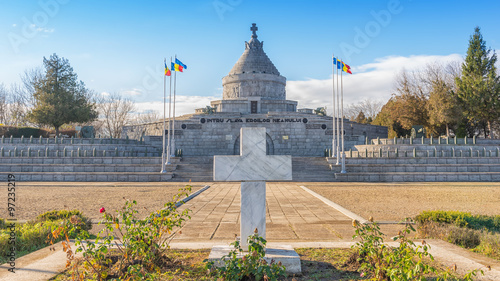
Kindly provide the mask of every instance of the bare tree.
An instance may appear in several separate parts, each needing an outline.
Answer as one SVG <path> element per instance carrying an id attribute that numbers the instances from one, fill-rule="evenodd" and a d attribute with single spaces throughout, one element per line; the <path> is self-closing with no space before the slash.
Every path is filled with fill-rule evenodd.
<path id="1" fill-rule="evenodd" d="M 355 104 L 351 104 L 344 108 L 344 116 L 350 120 L 355 121 L 359 114 L 362 112 L 364 116 L 368 119 L 373 120 L 380 111 L 384 103 L 381 101 L 377 100 L 365 99 Z"/>
<path id="2" fill-rule="evenodd" d="M 142 112 L 135 115 L 132 122 L 135 124 L 143 124 L 156 122 L 162 120 L 162 119 L 156 110 L 148 110 L 143 112 Z"/>
<path id="3" fill-rule="evenodd" d="M 129 125 L 131 122 L 131 114 L 134 110 L 135 107 L 133 102 L 120 96 L 116 94 L 110 96 L 103 99 L 101 103 L 97 105 L 100 119 L 102 123 L 102 127 L 100 129 L 103 134 L 110 136 L 114 138 L 120 138 L 121 136 L 123 126 Z"/>
<path id="4" fill-rule="evenodd" d="M 8 101 L 7 103 L 8 94 L 9 94 L 3 83 L 1 84 L 0 85 L 0 124 L 7 125 L 8 107 Z"/>
<path id="5" fill-rule="evenodd" d="M 13 84 L 10 89 L 9 94 L 7 99 L 8 107 L 8 114 L 6 122 L 10 125 L 15 126 L 24 126 L 28 125 L 29 121 L 27 117 L 30 108 L 30 104 L 29 97 L 23 86 L 17 84 Z"/>

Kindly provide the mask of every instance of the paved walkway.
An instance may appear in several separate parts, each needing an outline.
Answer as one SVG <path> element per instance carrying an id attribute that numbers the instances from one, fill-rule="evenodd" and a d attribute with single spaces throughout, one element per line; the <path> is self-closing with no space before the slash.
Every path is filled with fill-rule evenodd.
<path id="1" fill-rule="evenodd" d="M 297 248 L 306 247 L 344 248 L 350 247 L 353 243 L 350 237 L 354 234 L 349 213 L 344 211 L 347 215 L 328 205 L 300 187 L 304 183 L 282 183 L 276 182 L 267 184 L 267 239 L 270 247 L 284 242 Z M 185 204 L 180 208 L 188 208 L 192 210 L 192 219 L 187 221 L 181 232 L 177 232 L 171 244 L 171 248 L 189 248 L 193 249 L 210 248 L 214 245 L 229 244 L 239 232 L 239 222 L 240 188 L 239 183 L 209 183 L 211 187 Z M 17 273 L 15 275 L 7 271 L 8 264 L 0 265 L 0 280 L 7 280 L 11 281 L 24 280 L 35 281 L 44 280 L 64 269 L 65 256 L 58 243 L 56 253 L 46 248 L 20 258 L 16 262 Z M 469 270 L 490 265 L 493 270 L 485 272 L 484 280 L 500 280 L 500 262 L 489 259 L 439 240 L 432 240 L 427 242 L 432 245 L 431 252 L 438 261 L 447 266 L 455 264 L 462 270 Z M 402 226 L 398 225 L 381 225 L 382 231 L 389 236 L 395 235 Z"/>
<path id="2" fill-rule="evenodd" d="M 267 183 L 266 196 L 267 205 L 266 226 L 266 239 L 271 242 L 290 241 L 350 241 L 353 234 L 352 219 L 326 204 L 301 188 L 299 184 L 293 183 L 274 182 Z M 234 241 L 235 235 L 239 236 L 240 214 L 240 183 L 213 183 L 210 188 L 181 207 L 192 209 L 191 220 L 187 221 L 181 232 L 176 235 L 173 242 L 184 242 L 188 241 L 197 242 Z M 384 226 L 390 231 L 396 233 L 402 226 Z"/>

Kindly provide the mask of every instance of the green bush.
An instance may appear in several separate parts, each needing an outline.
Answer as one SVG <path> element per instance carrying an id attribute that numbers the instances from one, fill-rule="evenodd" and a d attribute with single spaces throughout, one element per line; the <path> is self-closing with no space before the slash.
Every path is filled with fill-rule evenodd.
<path id="1" fill-rule="evenodd" d="M 40 136 L 42 132 L 39 128 L 25 127 L 9 127 L 5 126 L 1 132 L 5 137 L 9 137 L 11 136 L 15 138 L 19 138 L 22 136 L 26 137 L 24 138 L 28 138 L 31 136 L 35 137 L 39 137 Z"/>
<path id="2" fill-rule="evenodd" d="M 472 229 L 463 228 L 459 227 L 454 227 L 450 232 L 447 239 L 449 242 L 469 249 L 477 247 L 481 242 L 480 235 L 479 231 L 476 231 Z"/>
<path id="3" fill-rule="evenodd" d="M 37 250 L 47 246 L 50 244 L 49 237 L 53 230 L 63 224 L 74 216 L 79 218 L 80 226 L 83 229 L 89 230 L 92 226 L 89 220 L 76 210 L 68 211 L 62 210 L 64 211 L 50 211 L 38 216 L 35 220 L 25 223 L 14 223 L 15 227 L 15 230 L 9 227 L 13 224 L 11 223 L 5 223 L 4 219 L 0 219 L 0 264 L 6 261 L 7 254 L 11 251 L 12 244 L 9 244 L 9 237 L 11 236 L 11 232 L 14 230 L 16 241 L 16 247 L 17 257 Z M 72 238 L 76 237 L 76 232 L 69 237 Z"/>
<path id="4" fill-rule="evenodd" d="M 227 255 L 222 257 L 217 263 L 223 266 L 217 267 L 214 261 L 205 260 L 206 264 L 206 268 L 212 277 L 217 280 L 268 280 L 272 281 L 279 280 L 285 276 L 285 268 L 280 262 L 276 263 L 272 261 L 268 264 L 265 259 L 265 246 L 267 242 L 266 240 L 258 235 L 258 230 L 255 228 L 255 233 L 248 237 L 248 254 L 242 257 L 238 257 L 238 254 L 243 252 L 243 251 L 238 240 L 230 244 L 235 248 Z"/>
<path id="5" fill-rule="evenodd" d="M 466 227 L 472 229 L 481 230 L 485 229 L 491 231 L 500 232 L 500 215 L 495 216 L 477 215 L 472 215 L 468 212 L 450 211 L 423 211 L 416 217 L 416 221 L 421 224 L 427 221 L 433 221 L 439 223 L 444 223 L 453 224 L 459 227 Z"/>
<path id="6" fill-rule="evenodd" d="M 157 280 L 162 268 L 166 267 L 170 261 L 168 255 L 170 242 L 173 237 L 172 233 L 176 230 L 181 228 L 186 220 L 190 218 L 189 209 L 179 210 L 175 204 L 182 198 L 186 197 L 191 190 L 189 185 L 179 191 L 170 202 L 166 203 L 162 209 L 142 219 L 138 218 L 138 213 L 135 200 L 126 200 L 123 208 L 115 215 L 108 214 L 103 207 L 100 211 L 103 215 L 103 219 L 99 224 L 104 226 L 95 239 L 90 237 L 88 232 L 81 228 L 78 220 L 71 219 L 64 224 L 53 230 L 52 235 L 54 239 L 63 238 L 62 244 L 68 258 L 67 265 L 72 272 L 77 272 L 82 279 L 99 280 L 116 278 L 120 280 Z M 74 253 L 69 246 L 68 235 L 77 233 L 75 241 L 76 249 Z M 75 258 L 75 253 L 83 252 L 83 258 Z M 110 250 L 117 245 L 121 245 L 114 251 Z"/>
<path id="7" fill-rule="evenodd" d="M 69 220 L 72 216 L 76 216 L 80 218 L 82 228 L 87 231 L 91 229 L 92 227 L 91 221 L 80 212 L 81 211 L 75 210 L 51 210 L 53 211 L 48 211 L 42 214 L 38 215 L 36 219 L 35 220 L 36 222 L 51 221 Z"/>
<path id="8" fill-rule="evenodd" d="M 352 247 L 357 251 L 351 259 L 355 259 L 361 266 L 360 268 L 362 277 L 367 276 L 371 278 L 370 280 L 399 280 L 403 281 L 416 280 L 427 280 L 427 276 L 432 275 L 438 275 L 436 280 L 475 280 L 472 278 L 479 274 L 484 274 L 483 269 L 478 269 L 470 271 L 461 278 L 452 275 L 451 271 L 448 271 L 439 273 L 436 268 L 428 265 L 428 260 L 433 261 L 433 257 L 429 252 L 430 246 L 423 240 L 421 245 L 416 245 L 409 237 L 411 233 L 416 232 L 408 218 L 404 229 L 396 236 L 391 239 L 400 243 L 398 247 L 390 247 L 385 244 L 382 237 L 384 236 L 377 223 L 360 224 L 357 220 L 353 221 L 353 225 L 356 234 L 352 238 L 361 240 Z"/>

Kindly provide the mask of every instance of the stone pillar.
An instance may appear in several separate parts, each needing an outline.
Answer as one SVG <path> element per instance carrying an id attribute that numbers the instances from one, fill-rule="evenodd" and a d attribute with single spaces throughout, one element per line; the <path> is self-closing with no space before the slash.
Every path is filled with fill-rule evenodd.
<path id="1" fill-rule="evenodd" d="M 246 239 L 243 243 L 243 239 L 245 239 L 254 233 L 256 227 L 260 236 L 266 239 L 266 185 L 265 181 L 249 181 L 247 182 L 241 182 L 241 194 L 240 233 L 242 241 L 242 244 L 246 244 Z"/>

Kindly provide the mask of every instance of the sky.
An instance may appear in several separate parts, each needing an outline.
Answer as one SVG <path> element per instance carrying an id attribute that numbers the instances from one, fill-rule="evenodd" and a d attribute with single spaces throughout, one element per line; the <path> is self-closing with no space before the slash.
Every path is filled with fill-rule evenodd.
<path id="1" fill-rule="evenodd" d="M 0 0 L 0 82 L 7 86 L 20 82 L 20 75 L 26 70 L 42 66 L 43 58 L 55 53 L 59 56 L 68 59 L 75 72 L 88 88 L 104 95 L 117 94 L 134 101 L 138 112 L 153 110 L 163 113 L 163 61 L 175 56 L 189 67 L 177 76 L 176 115 L 193 113 L 195 108 L 205 107 L 210 101 L 222 99 L 222 79 L 230 70 L 244 51 L 244 42 L 250 40 L 252 23 L 256 23 L 258 39 L 264 42 L 264 50 L 287 81 L 287 99 L 299 101 L 298 108 L 331 107 L 332 93 L 332 54 L 340 58 L 352 67 L 352 75 L 344 76 L 344 98 L 347 105 L 366 99 L 378 100 L 385 103 L 393 94 L 395 76 L 403 70 L 420 69 L 430 63 L 444 63 L 465 58 L 469 39 L 478 25 L 489 48 L 500 51 L 500 16 L 500 0 L 487 1 L 373 0 L 336 1 L 254 0 L 131 1 L 59 0 L 22 1 Z"/>

